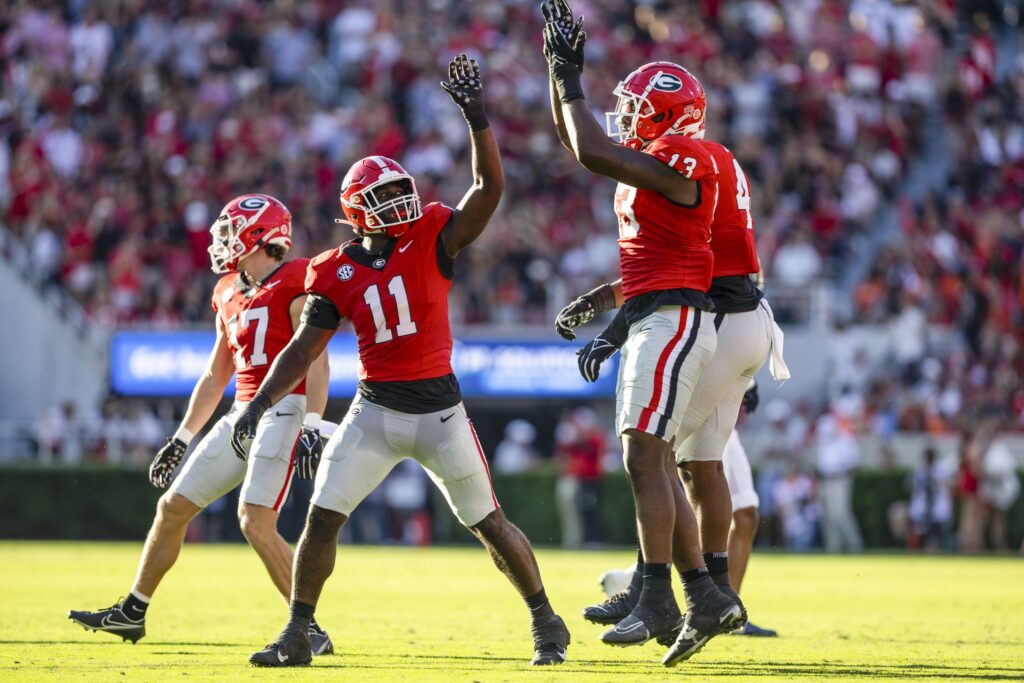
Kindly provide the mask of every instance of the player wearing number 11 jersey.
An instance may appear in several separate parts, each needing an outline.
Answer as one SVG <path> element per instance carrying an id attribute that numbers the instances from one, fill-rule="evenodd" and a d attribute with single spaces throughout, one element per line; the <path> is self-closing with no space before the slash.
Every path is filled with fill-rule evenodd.
<path id="1" fill-rule="evenodd" d="M 333 570 L 338 532 L 356 506 L 405 458 L 416 458 L 444 494 L 454 513 L 481 541 L 530 608 L 534 646 L 533 664 L 557 664 L 563 662 L 570 634 L 547 600 L 532 548 L 524 535 L 503 515 L 491 485 L 486 460 L 465 409 L 451 363 L 452 344 L 447 303 L 456 255 L 482 233 L 503 192 L 504 180 L 498 148 L 485 113 L 478 66 L 462 54 L 449 65 L 449 81 L 442 84 L 462 110 L 471 130 L 474 183 L 455 210 L 435 202 L 422 208 L 413 178 L 394 160 L 374 155 L 355 162 L 343 180 L 340 199 L 346 220 L 360 237 L 312 260 L 305 280 L 309 298 L 299 329 L 236 424 L 233 444 L 240 452 L 263 412 L 304 377 L 309 361 L 325 347 L 344 317 L 351 321 L 359 342 L 359 394 L 327 445 L 297 555 L 291 617 L 276 641 L 249 658 L 255 666 L 291 666 L 309 663 L 308 625 L 324 583 Z"/>
<path id="2" fill-rule="evenodd" d="M 297 324 L 306 296 L 304 283 L 307 259 L 282 262 L 291 245 L 291 214 L 279 200 L 265 194 L 248 194 L 228 202 L 211 229 L 213 243 L 209 250 L 214 272 L 224 274 L 214 289 L 211 304 L 216 314 L 216 339 L 205 371 L 195 386 L 181 427 L 155 457 L 149 472 L 153 486 L 170 489 L 162 496 L 139 563 L 136 579 L 126 599 L 102 611 L 70 611 L 69 618 L 87 628 L 114 633 L 134 642 L 145 635 L 145 615 L 150 600 L 164 576 L 177 560 L 189 521 L 210 504 L 242 483 L 238 513 L 243 534 L 259 555 L 278 590 L 287 600 L 291 584 L 292 550 L 276 530 L 277 515 L 288 494 L 298 460 L 308 466 L 299 468 L 300 477 L 320 455 L 319 421 L 326 402 L 328 371 L 325 353 L 316 359 L 308 382 L 301 382 L 271 408 L 259 423 L 249 464 L 236 458 L 229 445 L 232 424 L 244 405 L 250 401 L 278 353 L 284 348 Z M 173 485 L 170 480 L 194 436 L 211 418 L 233 374 L 237 377 L 235 401 L 230 411 L 215 423 L 198 443 Z M 309 635 L 313 655 L 334 651 L 328 635 L 313 622 Z"/>

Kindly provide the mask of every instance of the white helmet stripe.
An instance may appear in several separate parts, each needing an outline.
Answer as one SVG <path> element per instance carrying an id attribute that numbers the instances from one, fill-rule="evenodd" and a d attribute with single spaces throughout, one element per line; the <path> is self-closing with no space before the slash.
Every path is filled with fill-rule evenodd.
<path id="1" fill-rule="evenodd" d="M 378 155 L 374 155 L 368 158 L 373 160 L 383 172 L 380 177 L 380 179 L 391 178 L 389 177 L 403 175 L 389 167 L 385 158 Z"/>

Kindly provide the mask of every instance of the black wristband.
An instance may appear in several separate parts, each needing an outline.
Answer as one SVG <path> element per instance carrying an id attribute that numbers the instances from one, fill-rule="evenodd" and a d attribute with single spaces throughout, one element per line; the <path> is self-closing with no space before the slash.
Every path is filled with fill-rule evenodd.
<path id="1" fill-rule="evenodd" d="M 581 81 L 581 74 L 579 68 L 573 64 L 566 63 L 555 66 L 551 71 L 551 76 L 555 84 L 559 99 L 563 103 L 567 103 L 584 97 Z"/>
<path id="2" fill-rule="evenodd" d="M 266 412 L 271 406 L 273 404 L 270 398 L 260 389 L 253 397 L 250 401 L 247 407 L 252 408 L 258 411 L 260 415 Z"/>
<path id="3" fill-rule="evenodd" d="M 472 132 L 479 132 L 489 128 L 489 121 L 486 114 L 485 108 L 481 105 L 468 108 L 462 110 L 463 115 L 469 126 Z"/>
<path id="4" fill-rule="evenodd" d="M 588 299 L 594 308 L 595 313 L 599 314 L 616 308 L 614 291 L 611 285 L 606 283 L 601 285 L 585 295 L 584 298 Z"/>

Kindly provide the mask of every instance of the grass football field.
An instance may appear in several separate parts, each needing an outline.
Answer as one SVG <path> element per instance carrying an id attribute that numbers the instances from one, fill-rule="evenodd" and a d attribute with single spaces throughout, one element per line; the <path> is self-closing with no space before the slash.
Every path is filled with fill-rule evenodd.
<path id="1" fill-rule="evenodd" d="M 1022 680 L 1024 671 L 1024 563 L 1014 558 L 847 557 L 755 555 L 743 593 L 754 623 L 779 629 L 779 639 L 718 637 L 688 663 L 669 671 L 659 665 L 662 649 L 655 644 L 618 650 L 599 643 L 599 627 L 583 622 L 578 610 L 600 597 L 596 578 L 603 569 L 630 564 L 630 551 L 576 553 L 542 549 L 538 554 L 549 594 L 574 635 L 568 662 L 559 668 L 529 668 L 531 650 L 526 609 L 481 549 L 340 548 L 336 570 L 323 595 L 317 617 L 333 636 L 337 655 L 315 659 L 311 668 L 279 670 L 250 669 L 247 655 L 271 640 L 285 621 L 286 607 L 273 590 L 256 556 L 245 545 L 188 545 L 147 613 L 147 637 L 134 646 L 108 634 L 88 632 L 66 620 L 66 610 L 105 607 L 126 591 L 132 580 L 140 544 L 0 542 L 0 578 L 4 590 L 0 618 L 0 680 L 155 681 L 341 680 L 346 681 L 653 681 L 682 679 L 731 681 L 835 678 L 845 680 Z"/>

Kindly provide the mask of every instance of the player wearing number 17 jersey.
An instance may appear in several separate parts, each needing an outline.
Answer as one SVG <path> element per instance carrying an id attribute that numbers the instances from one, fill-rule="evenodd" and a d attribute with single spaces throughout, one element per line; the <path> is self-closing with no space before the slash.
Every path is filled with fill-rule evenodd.
<path id="1" fill-rule="evenodd" d="M 482 233 L 503 192 L 504 180 L 498 148 L 484 111 L 478 66 L 462 54 L 449 65 L 449 82 L 442 84 L 462 110 L 471 130 L 474 183 L 455 210 L 435 202 L 422 208 L 413 178 L 394 160 L 372 155 L 354 163 L 343 180 L 340 201 L 346 220 L 360 237 L 312 260 L 305 285 L 310 297 L 299 329 L 236 424 L 233 441 L 238 451 L 265 409 L 302 379 L 310 360 L 325 347 L 344 317 L 354 325 L 359 351 L 359 392 L 327 446 L 298 551 L 290 621 L 275 641 L 249 659 L 255 666 L 291 666 L 309 663 L 308 625 L 324 583 L 333 570 L 338 531 L 358 504 L 405 458 L 416 458 L 444 494 L 454 513 L 481 541 L 530 608 L 534 646 L 533 665 L 562 663 L 570 635 L 547 599 L 531 546 L 521 531 L 504 516 L 492 488 L 484 454 L 464 407 L 451 364 L 452 345 L 447 302 L 456 255 Z"/>
<path id="2" fill-rule="evenodd" d="M 196 385 L 180 428 L 156 456 L 150 469 L 150 481 L 159 488 L 171 488 L 162 496 L 139 563 L 136 579 L 126 599 L 103 611 L 70 611 L 69 618 L 87 628 L 114 633 L 134 642 L 144 636 L 146 608 L 163 577 L 177 559 L 189 521 L 211 503 L 242 483 L 238 513 L 243 533 L 261 559 L 277 589 L 288 600 L 291 583 L 292 550 L 276 530 L 277 514 L 287 497 L 298 460 L 304 462 L 306 478 L 321 449 L 318 423 L 326 402 L 328 372 L 326 355 L 321 354 L 313 365 L 309 382 L 301 382 L 271 408 L 259 423 L 248 465 L 233 454 L 229 441 L 232 425 L 243 406 L 250 401 L 278 353 L 286 346 L 296 326 L 307 295 L 304 286 L 307 258 L 281 262 L 291 246 L 291 214 L 279 200 L 265 194 L 248 194 L 228 202 L 211 229 L 213 243 L 209 250 L 214 272 L 224 274 L 214 289 L 211 304 L 216 314 L 216 339 L 205 371 Z M 170 480 L 194 436 L 210 420 L 233 374 L 237 377 L 235 401 L 230 411 L 216 422 L 200 440 L 173 485 Z M 334 646 L 316 623 L 310 625 L 311 653 L 329 654 Z"/>

